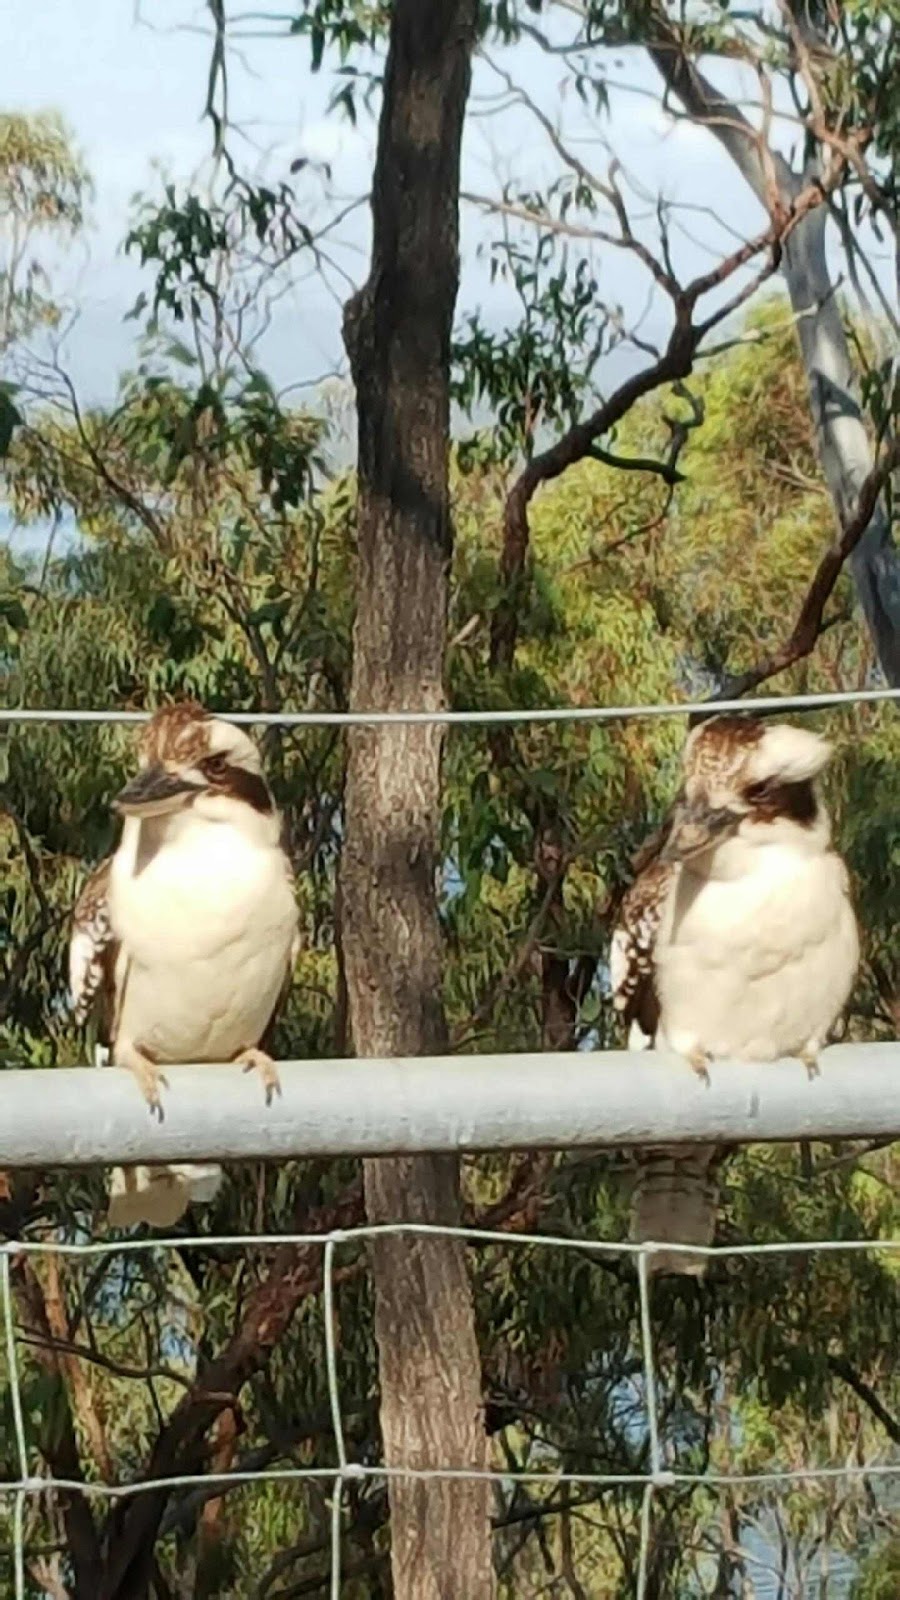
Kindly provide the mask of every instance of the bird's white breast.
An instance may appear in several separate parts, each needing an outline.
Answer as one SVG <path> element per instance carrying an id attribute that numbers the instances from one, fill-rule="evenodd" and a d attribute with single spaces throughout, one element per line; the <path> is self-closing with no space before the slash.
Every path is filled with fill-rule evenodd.
<path id="1" fill-rule="evenodd" d="M 699 1049 L 714 1056 L 753 1060 L 774 1059 L 820 1045 L 848 999 L 859 959 L 856 921 L 847 894 L 845 868 L 837 854 L 778 844 L 746 851 L 739 873 L 720 878 L 701 877 L 682 867 L 664 911 L 655 954 L 663 1036 L 672 1047 L 685 1055 Z"/>
<path id="2" fill-rule="evenodd" d="M 187 815 L 160 824 L 126 822 L 121 845 L 113 861 L 110 883 L 110 917 L 121 947 L 119 980 L 125 984 L 117 1034 L 165 1061 L 225 1060 L 259 1041 L 273 1013 L 288 967 L 298 915 L 282 855 L 275 842 L 253 818 L 253 828 Z"/>

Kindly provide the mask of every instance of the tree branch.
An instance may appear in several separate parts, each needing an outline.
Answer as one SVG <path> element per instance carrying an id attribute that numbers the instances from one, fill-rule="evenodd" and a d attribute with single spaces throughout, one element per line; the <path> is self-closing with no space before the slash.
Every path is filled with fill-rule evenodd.
<path id="1" fill-rule="evenodd" d="M 900 1420 L 896 1419 L 884 1406 L 872 1387 L 860 1376 L 846 1359 L 838 1356 L 830 1355 L 828 1359 L 828 1365 L 833 1372 L 844 1381 L 863 1402 L 881 1424 L 894 1444 L 900 1445 Z"/>
<path id="2" fill-rule="evenodd" d="M 143 1477 L 145 1481 L 195 1473 L 203 1469 L 207 1430 L 223 1410 L 234 1408 L 239 1391 L 254 1374 L 263 1369 L 286 1332 L 301 1302 L 321 1289 L 323 1274 L 323 1251 L 319 1245 L 283 1245 L 276 1251 L 269 1275 L 249 1298 L 242 1322 L 224 1350 L 206 1365 L 187 1395 L 179 1402 L 152 1449 Z M 164 1488 L 144 1491 L 116 1505 L 108 1518 L 105 1542 L 108 1553 L 95 1600 L 144 1600 L 152 1569 L 154 1546 L 171 1491 Z M 360 1185 L 354 1185 L 334 1206 L 322 1209 L 315 1218 L 315 1227 L 304 1230 L 326 1234 L 336 1229 L 357 1225 L 364 1219 Z M 355 1268 L 336 1269 L 336 1280 Z"/>
<path id="3" fill-rule="evenodd" d="M 60 1357 L 48 1350 L 41 1358 L 43 1367 L 55 1376 L 59 1384 L 60 1405 L 45 1411 L 46 1422 L 39 1447 L 54 1477 L 77 1483 L 84 1482 L 84 1477 L 68 1390 Z M 91 1505 L 85 1495 L 76 1490 L 59 1491 L 69 1556 L 72 1563 L 78 1594 L 95 1594 L 102 1561 L 100 1542 Z M 13 1282 L 17 1294 L 50 1344 L 53 1338 L 44 1289 L 29 1257 L 24 1255 L 13 1262 Z"/>
<path id="4" fill-rule="evenodd" d="M 817 567 L 789 638 L 779 647 L 746 672 L 729 677 L 713 698 L 715 700 L 741 697 L 810 654 L 825 628 L 824 610 L 846 562 L 864 535 L 874 515 L 881 493 L 892 473 L 900 467 L 900 438 L 889 445 L 863 482 L 854 513 L 846 522 L 840 539 L 825 552 Z"/>
<path id="5" fill-rule="evenodd" d="M 711 131 L 733 161 L 759 201 L 771 215 L 777 201 L 788 202 L 798 191 L 799 181 L 782 157 L 765 148 L 762 137 L 734 103 L 721 93 L 693 63 L 682 44 L 677 31 L 657 7 L 651 15 L 656 37 L 646 43 L 647 52 L 663 79 L 667 92 L 675 95 L 693 121 Z"/>
<path id="6" fill-rule="evenodd" d="M 590 458 L 617 470 L 646 472 L 658 476 L 671 488 L 685 481 L 685 474 L 680 471 L 669 461 L 662 461 L 647 457 L 623 457 L 594 444 L 588 452 Z"/>
<path id="7" fill-rule="evenodd" d="M 667 346 L 654 363 L 626 380 L 617 391 L 586 419 L 572 425 L 551 447 L 531 458 L 515 482 L 506 500 L 500 570 L 502 596 L 492 617 L 489 662 L 493 670 L 511 667 L 515 649 L 518 613 L 530 537 L 528 509 L 536 490 L 595 452 L 598 440 L 610 431 L 641 398 L 665 384 L 684 380 L 691 373 L 704 337 L 742 306 L 779 267 L 784 244 L 804 217 L 823 204 L 829 191 L 817 181 L 806 186 L 786 207 L 781 207 L 768 226 L 717 264 L 682 287 L 658 266 L 654 276 L 673 301 L 674 321 Z M 693 320 L 699 301 L 760 255 L 767 256 L 762 266 L 735 294 L 700 321 Z M 620 213 L 620 227 L 629 229 L 627 215 Z"/>

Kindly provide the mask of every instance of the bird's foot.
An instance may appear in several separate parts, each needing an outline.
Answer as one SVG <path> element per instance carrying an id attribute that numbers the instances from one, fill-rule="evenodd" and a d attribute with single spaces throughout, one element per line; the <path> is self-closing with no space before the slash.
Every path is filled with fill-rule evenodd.
<path id="1" fill-rule="evenodd" d="M 268 1054 L 254 1046 L 242 1052 L 235 1058 L 238 1064 L 242 1065 L 244 1072 L 256 1071 L 260 1074 L 265 1090 L 266 1106 L 270 1105 L 275 1094 L 281 1095 L 282 1091 L 276 1064 Z"/>
<path id="2" fill-rule="evenodd" d="M 162 1122 L 163 1111 L 160 1093 L 161 1087 L 168 1087 L 168 1081 L 158 1065 L 133 1045 L 124 1044 L 116 1049 L 116 1064 L 132 1073 L 152 1113 Z"/>
<path id="3" fill-rule="evenodd" d="M 687 1058 L 692 1071 L 708 1086 L 710 1081 L 709 1066 L 712 1059 L 711 1054 L 699 1048 L 692 1049 Z"/>
<path id="4" fill-rule="evenodd" d="M 821 1075 L 821 1071 L 818 1056 L 818 1045 L 812 1044 L 800 1052 L 799 1058 L 806 1068 L 807 1076 L 810 1081 Z"/>

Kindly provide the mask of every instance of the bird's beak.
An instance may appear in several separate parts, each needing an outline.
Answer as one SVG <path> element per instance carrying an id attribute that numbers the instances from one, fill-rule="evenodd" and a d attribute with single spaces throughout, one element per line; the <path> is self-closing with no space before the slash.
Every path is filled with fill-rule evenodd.
<path id="1" fill-rule="evenodd" d="M 710 849 L 735 833 L 742 819 L 741 814 L 726 807 L 716 808 L 701 801 L 679 803 L 672 809 L 670 829 L 659 859 L 664 862 L 686 861 Z"/>
<path id="2" fill-rule="evenodd" d="M 169 814 L 185 807 L 191 799 L 205 789 L 205 784 L 181 773 L 170 771 L 160 764 L 155 764 L 137 773 L 113 801 L 114 809 L 126 816 L 135 816 L 143 819 Z"/>

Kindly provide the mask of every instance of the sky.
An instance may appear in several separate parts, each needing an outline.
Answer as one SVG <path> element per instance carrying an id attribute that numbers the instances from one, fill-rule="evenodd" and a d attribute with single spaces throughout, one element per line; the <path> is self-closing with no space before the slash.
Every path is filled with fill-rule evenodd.
<path id="1" fill-rule="evenodd" d="M 93 176 L 95 191 L 86 236 L 55 267 L 55 284 L 78 309 L 61 354 L 84 402 L 111 399 L 121 370 L 134 360 L 135 323 L 123 319 L 147 279 L 121 249 L 137 191 L 159 195 L 164 177 L 202 182 L 208 176 L 211 135 L 202 113 L 210 46 L 205 7 L 197 0 L 94 0 L 78 7 L 69 0 L 32 0 L 0 9 L 0 59 L 4 64 L 0 108 L 27 111 L 52 108 L 62 113 Z M 706 270 L 711 238 L 724 250 L 734 238 L 714 225 L 710 211 L 743 237 L 760 226 L 761 212 L 709 135 L 661 113 L 653 70 L 635 50 L 609 60 L 610 76 L 631 88 L 613 96 L 613 114 L 602 126 L 568 98 L 562 114 L 580 156 L 604 169 L 610 157 L 599 141 L 604 138 L 650 196 L 660 192 L 697 205 L 677 243 L 683 270 Z M 327 73 L 311 74 L 306 41 L 284 38 L 236 40 L 230 59 L 231 120 L 241 132 L 234 149 L 245 166 L 281 179 L 298 157 L 330 162 L 337 202 L 366 195 L 371 169 L 374 129 L 366 122 L 355 130 L 326 108 L 336 80 Z M 278 384 L 307 383 L 341 364 L 340 301 L 365 276 L 369 215 L 364 204 L 349 216 L 332 251 L 335 268 L 328 283 L 307 274 L 278 306 L 262 353 Z M 489 61 L 477 65 L 464 146 L 463 187 L 474 193 L 496 193 L 506 177 L 532 183 L 559 170 L 528 116 L 515 108 L 489 115 L 504 87 Z M 489 228 L 470 206 L 463 212 L 461 313 L 479 307 L 499 322 L 511 309 L 506 290 L 491 288 L 483 252 Z M 525 44 L 498 56 L 497 63 L 557 116 L 562 70 Z M 631 260 L 607 251 L 601 263 L 603 291 L 634 316 L 644 311 L 648 284 Z M 299 179 L 310 223 L 325 219 L 330 205 L 314 172 Z M 643 331 L 656 336 L 664 329 L 660 312 L 652 305 Z"/>

